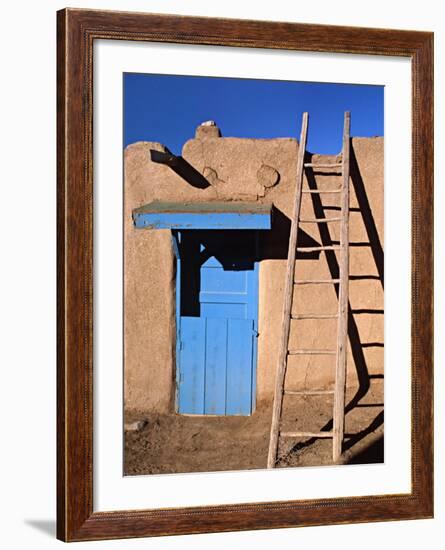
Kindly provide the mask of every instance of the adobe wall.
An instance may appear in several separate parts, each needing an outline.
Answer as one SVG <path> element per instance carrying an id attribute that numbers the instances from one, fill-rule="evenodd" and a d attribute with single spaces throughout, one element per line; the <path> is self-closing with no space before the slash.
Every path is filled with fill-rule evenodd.
<path id="1" fill-rule="evenodd" d="M 289 225 L 293 200 L 298 142 L 293 138 L 249 139 L 219 137 L 218 128 L 211 126 L 199 126 L 195 137 L 184 144 L 182 156 L 197 170 L 206 177 L 211 186 L 205 189 L 194 188 L 166 166 L 151 162 L 149 149 L 166 150 L 159 143 L 141 142 L 128 146 L 125 151 L 124 250 L 124 314 L 125 406 L 127 410 L 173 412 L 175 364 L 175 265 L 169 230 L 135 230 L 131 215 L 133 209 L 154 200 L 179 201 L 245 200 L 273 203 L 277 209 L 273 230 L 262 233 L 260 242 L 259 323 L 257 377 L 257 406 L 272 400 L 278 353 Z M 381 278 L 383 269 L 383 138 L 352 138 L 353 159 L 351 175 L 350 252 L 350 305 L 354 313 L 350 323 L 347 385 L 355 386 L 370 374 L 383 374 L 383 290 Z M 289 359 L 289 386 L 312 388 L 329 387 L 333 382 L 334 358 L 327 356 L 305 356 Z M 322 348 L 335 347 L 336 320 L 292 321 L 291 346 Z M 336 312 L 337 300 L 333 285 L 304 285 L 296 288 L 294 307 L 299 313 Z M 337 267 L 333 253 L 308 254 L 296 262 L 296 278 L 331 278 Z M 337 210 L 320 210 L 321 206 L 339 206 L 340 195 L 321 195 L 321 201 L 307 193 L 303 198 L 301 218 L 337 216 Z M 339 225 L 331 222 L 327 229 L 313 224 L 302 224 L 304 245 L 329 244 L 339 238 Z M 308 183 L 321 188 L 339 186 L 339 176 L 317 175 Z M 334 162 L 336 157 L 313 155 L 312 162 Z"/>

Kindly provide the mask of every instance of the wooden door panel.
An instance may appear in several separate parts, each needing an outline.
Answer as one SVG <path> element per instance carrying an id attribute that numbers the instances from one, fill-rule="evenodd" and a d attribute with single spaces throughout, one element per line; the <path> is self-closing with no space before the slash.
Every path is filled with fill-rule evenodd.
<path id="1" fill-rule="evenodd" d="M 224 415 L 226 412 L 226 384 L 227 350 L 228 346 L 227 335 L 227 319 L 223 318 L 206 318 L 206 345 L 205 380 L 205 385 L 204 410 L 205 414 L 213 414 Z"/>
<path id="2" fill-rule="evenodd" d="M 181 379 L 179 386 L 179 412 L 194 414 L 229 415 L 249 415 L 252 411 L 252 394 L 255 385 L 254 368 L 256 353 L 254 336 L 256 332 L 258 291 L 257 281 L 258 275 L 255 262 L 255 235 L 237 234 L 229 232 L 184 232 L 180 247 L 180 282 L 178 289 L 180 347 L 179 356 Z M 186 392 L 191 395 L 181 395 Z"/>
<path id="3" fill-rule="evenodd" d="M 205 345 L 206 319 L 198 317 L 183 317 L 181 320 L 181 342 L 179 347 L 180 351 L 178 393 L 178 413 L 203 414 L 204 410 L 205 359 Z"/>
<path id="4" fill-rule="evenodd" d="M 228 325 L 227 338 L 228 342 L 227 355 L 226 390 L 226 415 L 249 415 L 251 412 L 252 396 L 253 356 L 253 341 L 254 335 L 253 324 L 253 320 L 249 319 L 228 319 Z"/>

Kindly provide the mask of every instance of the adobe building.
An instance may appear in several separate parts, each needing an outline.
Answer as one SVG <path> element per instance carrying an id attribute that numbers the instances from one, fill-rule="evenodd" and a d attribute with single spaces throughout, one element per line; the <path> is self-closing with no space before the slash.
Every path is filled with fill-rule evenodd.
<path id="1" fill-rule="evenodd" d="M 192 414 L 245 415 L 272 404 L 278 357 L 290 220 L 294 199 L 298 145 L 296 138 L 254 139 L 223 137 L 215 123 L 206 123 L 197 127 L 195 137 L 184 144 L 181 157 L 173 157 L 163 145 L 153 142 L 137 142 L 125 149 L 124 250 L 124 311 L 125 411 Z M 365 391 L 370 379 L 383 377 L 383 205 L 384 178 L 383 137 L 352 138 L 350 192 L 350 304 L 347 385 Z M 334 381 L 335 356 L 290 356 L 286 387 L 297 389 L 331 389 Z M 337 333 L 336 319 L 292 320 L 289 347 L 335 349 Z M 295 286 L 294 311 L 300 314 L 337 312 L 337 286 L 333 284 Z M 295 276 L 298 280 L 338 278 L 338 259 L 335 251 L 297 252 Z M 302 223 L 298 238 L 300 247 L 338 244 L 340 223 Z M 339 217 L 340 195 L 304 194 L 300 219 Z M 338 188 L 341 176 L 321 170 L 306 172 L 302 188 Z M 308 154 L 310 162 L 323 164 L 338 161 L 335 156 Z"/>

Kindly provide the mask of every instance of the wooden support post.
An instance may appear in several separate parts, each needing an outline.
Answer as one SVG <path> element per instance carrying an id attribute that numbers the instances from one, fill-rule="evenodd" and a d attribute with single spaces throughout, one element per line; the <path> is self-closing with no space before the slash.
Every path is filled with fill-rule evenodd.
<path id="1" fill-rule="evenodd" d="M 350 113 L 346 111 L 344 121 L 342 164 L 342 197 L 341 212 L 342 218 L 340 240 L 341 251 L 340 256 L 340 283 L 338 309 L 338 316 L 337 354 L 335 383 L 333 429 L 333 462 L 338 462 L 341 456 L 344 435 L 346 371 L 346 361 L 348 334 L 348 294 L 349 266 L 349 176 L 350 154 Z"/>
<path id="2" fill-rule="evenodd" d="M 300 213 L 305 152 L 306 148 L 308 120 L 308 113 L 303 114 L 301 133 L 298 152 L 296 172 L 296 185 L 294 207 L 290 234 L 284 295 L 279 359 L 276 377 L 269 447 L 267 466 L 269 468 L 274 468 L 277 458 L 279 433 L 285 375 L 287 364 L 287 354 L 289 339 L 295 265 L 297 243 L 298 223 Z"/>

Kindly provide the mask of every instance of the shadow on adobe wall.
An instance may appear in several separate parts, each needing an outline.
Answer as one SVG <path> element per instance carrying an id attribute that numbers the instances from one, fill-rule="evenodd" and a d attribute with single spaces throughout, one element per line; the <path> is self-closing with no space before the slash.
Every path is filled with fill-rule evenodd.
<path id="1" fill-rule="evenodd" d="M 358 202 L 358 208 L 350 208 L 350 211 L 361 213 L 368 237 L 368 242 L 360 243 L 353 243 L 352 246 L 369 246 L 372 252 L 378 275 L 350 275 L 350 281 L 362 279 L 378 279 L 384 289 L 384 253 L 379 237 L 362 177 L 358 165 L 351 139 L 350 160 L 350 177 Z M 384 313 L 383 309 L 376 310 L 362 309 L 352 310 L 349 303 L 348 324 L 348 335 L 357 375 L 359 386 L 355 394 L 345 407 L 345 414 L 356 407 L 368 392 L 371 378 L 383 378 L 382 374 L 370 376 L 363 348 L 370 347 L 384 347 L 383 342 L 362 343 L 354 316 L 363 314 L 380 316 Z M 383 411 L 374 420 L 370 425 L 372 430 L 367 429 L 360 432 L 344 443 L 345 450 L 350 448 L 383 423 Z M 314 193 L 312 197 L 314 211 L 316 218 L 324 218 L 327 210 L 340 210 L 340 206 L 322 206 L 321 195 Z M 332 279 L 339 279 L 339 266 L 335 251 L 326 251 L 326 258 Z M 319 224 L 319 228 L 322 246 L 329 246 L 339 242 L 331 239 L 328 224 Z M 295 452 L 314 443 L 316 439 L 312 438 L 297 444 L 288 452 Z M 306 170 L 309 189 L 317 189 L 317 184 L 312 170 Z M 329 420 L 320 431 L 332 431 L 333 422 Z M 383 462 L 383 453 L 377 453 L 378 444 L 373 455 L 381 457 L 376 462 Z M 312 154 L 308 153 L 305 162 L 312 163 Z M 338 283 L 334 288 L 338 297 L 339 291 Z M 369 405 L 359 404 L 364 407 Z M 383 449 L 383 439 L 381 444 Z"/>
<path id="2" fill-rule="evenodd" d="M 259 253 L 258 260 L 273 259 L 287 259 L 288 255 L 289 242 L 291 225 L 291 219 L 285 214 L 274 205 L 272 214 L 273 220 L 272 231 L 259 232 L 260 234 Z M 303 229 L 299 228 L 298 233 L 298 238 L 297 247 L 313 247 L 320 246 L 320 243 L 307 234 Z M 320 255 L 318 251 L 307 252 L 297 251 L 297 259 L 302 260 L 304 259 L 309 260 L 319 259 Z"/>
<path id="3" fill-rule="evenodd" d="M 381 436 L 373 442 L 367 447 L 352 457 L 346 464 L 363 464 L 384 463 L 384 438 L 385 437 Z"/>

